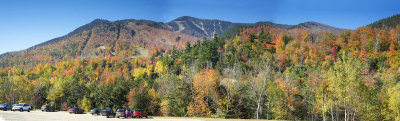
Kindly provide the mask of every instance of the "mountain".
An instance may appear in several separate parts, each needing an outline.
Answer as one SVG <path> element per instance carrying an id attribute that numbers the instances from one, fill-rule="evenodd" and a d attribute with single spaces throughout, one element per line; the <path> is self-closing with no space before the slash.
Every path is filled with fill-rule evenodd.
<path id="1" fill-rule="evenodd" d="M 256 26 L 260 25 L 269 26 L 280 28 L 284 29 L 288 29 L 294 25 L 281 24 L 277 24 L 272 22 L 266 21 L 262 22 L 257 22 L 251 26 Z"/>
<path id="2" fill-rule="evenodd" d="M 132 19 L 120 20 L 112 22 L 107 20 L 97 19 L 72 31 L 64 36 L 47 41 L 24 50 L 15 52 L 10 52 L 0 55 L 0 67 L 6 67 L 16 65 L 34 65 L 40 63 L 54 63 L 63 60 L 78 58 L 116 56 L 120 56 L 126 58 L 135 58 L 142 57 L 146 58 L 156 53 L 170 50 L 174 46 L 181 50 L 188 42 L 193 43 L 203 37 L 210 38 L 215 34 L 220 35 L 227 33 L 237 34 L 241 31 L 243 27 L 253 27 L 261 25 L 276 27 L 283 29 L 288 29 L 299 28 L 309 30 L 313 32 L 320 32 L 327 31 L 337 33 L 344 30 L 315 22 L 308 22 L 295 25 L 276 24 L 272 22 L 242 23 L 236 23 L 213 19 L 203 19 L 187 16 L 183 16 L 167 23 L 156 22 L 149 20 L 138 20 Z"/>
<path id="3" fill-rule="evenodd" d="M 384 26 L 387 27 L 396 27 L 399 23 L 400 25 L 400 14 L 399 14 L 383 19 L 377 21 L 366 26 L 368 26 L 374 28 L 380 28 Z"/>
<path id="4" fill-rule="evenodd" d="M 61 60 L 65 60 L 77 58 L 97 57 L 118 56 L 126 58 L 136 58 L 141 57 L 146 58 L 159 51 L 166 51 L 172 49 L 175 45 L 178 49 L 184 47 L 187 42 L 193 43 L 199 39 L 196 37 L 176 32 L 174 32 L 167 24 L 146 20 L 137 20 L 133 19 L 121 20 L 112 22 L 104 20 L 97 19 L 87 24 L 82 26 L 64 36 L 50 40 L 25 50 L 14 52 L 10 52 L 0 55 L 0 67 L 6 67 L 16 65 L 26 65 L 30 66 L 41 63 L 53 63 Z"/>
<path id="5" fill-rule="evenodd" d="M 110 23 L 110 21 L 101 19 L 95 19 L 95 20 L 87 24 L 80 27 L 69 33 L 68 34 L 61 37 L 58 37 L 45 42 L 41 43 L 30 48 L 28 49 L 32 49 L 46 45 L 58 42 L 59 41 L 67 38 L 71 36 L 86 30 L 88 30 L 100 25 L 107 23 Z"/>
<path id="6" fill-rule="evenodd" d="M 240 23 L 234 23 L 226 21 L 219 20 L 213 19 L 201 19 L 193 17 L 188 16 L 183 16 L 165 24 L 169 25 L 174 31 L 178 32 L 183 33 L 197 37 L 201 38 L 202 37 L 208 37 L 208 38 L 212 37 L 215 32 L 218 36 L 224 33 L 228 30 L 236 26 L 239 26 L 250 25 L 252 24 Z"/>
<path id="7" fill-rule="evenodd" d="M 211 38 L 215 32 L 217 35 L 221 35 L 225 33 L 231 29 L 235 29 L 235 27 L 251 27 L 260 25 L 276 27 L 284 29 L 302 28 L 303 29 L 309 30 L 313 32 L 322 32 L 326 31 L 334 33 L 339 33 L 345 30 L 343 29 L 334 27 L 319 23 L 315 22 L 307 22 L 296 25 L 277 24 L 269 21 L 253 23 L 236 23 L 225 21 L 213 19 L 201 19 L 193 17 L 188 16 L 184 16 L 176 19 L 167 23 L 166 24 L 170 26 L 172 30 L 178 32 L 194 36 L 199 38 L 204 37 Z"/>
<path id="8" fill-rule="evenodd" d="M 309 30 L 309 31 L 319 33 L 317 32 L 322 32 L 326 31 L 337 34 L 345 30 L 345 29 L 338 28 L 323 24 L 311 21 L 307 22 L 301 23 L 300 24 L 292 26 L 293 27 L 289 27 L 289 29 L 297 28 Z"/>

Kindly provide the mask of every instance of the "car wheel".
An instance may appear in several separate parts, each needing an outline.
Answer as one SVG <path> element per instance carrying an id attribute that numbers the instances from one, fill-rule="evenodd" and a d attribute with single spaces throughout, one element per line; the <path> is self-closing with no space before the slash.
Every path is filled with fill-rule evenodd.
<path id="1" fill-rule="evenodd" d="M 27 112 L 30 112 L 30 109 L 28 109 Z"/>
<path id="2" fill-rule="evenodd" d="M 105 116 L 108 118 L 109 118 L 109 115 Z"/>
<path id="3" fill-rule="evenodd" d="M 148 118 L 148 116 L 145 116 L 145 118 Z"/>

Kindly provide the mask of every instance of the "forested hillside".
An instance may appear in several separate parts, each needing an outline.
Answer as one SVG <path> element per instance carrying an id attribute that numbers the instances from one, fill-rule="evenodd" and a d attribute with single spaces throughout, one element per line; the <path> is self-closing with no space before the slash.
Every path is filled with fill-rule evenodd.
<path id="1" fill-rule="evenodd" d="M 107 20 L 97 19 L 87 24 L 82 26 L 63 36 L 47 41 L 24 50 L 5 53 L 0 55 L 0 67 L 11 67 L 15 66 L 32 68 L 34 65 L 50 63 L 55 64 L 61 61 L 65 61 L 78 58 L 114 56 L 119 56 L 127 58 L 139 58 L 137 57 L 147 58 L 156 53 L 162 53 L 171 50 L 174 45 L 178 50 L 183 49 L 187 41 L 193 44 L 197 40 L 204 37 L 211 38 L 215 34 L 224 36 L 222 37 L 231 38 L 238 34 L 244 28 L 249 28 L 259 26 L 270 26 L 290 30 L 295 28 L 299 28 L 309 30 L 311 34 L 319 34 L 325 32 L 339 33 L 345 30 L 314 22 L 307 24 L 303 23 L 298 25 L 293 25 L 277 24 L 270 22 L 244 23 L 235 23 L 212 19 L 202 19 L 186 16 L 184 16 L 167 23 L 156 22 L 148 20 L 136 20 L 132 19 L 122 20 L 112 22 Z"/>
<path id="2" fill-rule="evenodd" d="M 114 109 L 122 107 L 137 108 L 143 109 L 151 115 L 174 116 L 197 116 L 206 117 L 296 120 L 399 120 L 400 80 L 399 68 L 400 64 L 400 27 L 379 29 L 367 27 L 360 27 L 353 31 L 347 30 L 338 34 L 326 32 L 322 33 L 315 33 L 299 28 L 285 29 L 268 26 L 259 26 L 242 29 L 230 39 L 222 38 L 216 36 L 212 39 L 190 43 L 193 37 L 164 31 L 163 26 L 156 23 L 142 25 L 137 20 L 125 20 L 103 25 L 83 32 L 57 44 L 52 45 L 52 48 L 44 46 L 32 52 L 28 50 L 17 56 L 26 57 L 26 60 L 1 60 L 3 66 L 9 64 L 14 66 L 0 68 L 0 103 L 15 103 L 24 102 L 33 104 L 35 108 L 45 104 L 63 108 L 75 106 L 81 107 L 87 111 L 94 107 L 103 108 L 110 107 Z M 154 58 L 129 58 L 135 46 L 156 50 L 166 45 L 171 51 L 149 53 Z M 32 68 L 16 65 L 31 60 L 49 61 L 44 57 L 58 57 L 57 62 L 50 62 L 43 64 L 31 65 Z M 126 43 L 130 39 L 135 39 L 137 43 Z M 80 56 L 74 59 L 68 59 L 72 56 Z M 48 54 L 55 56 L 44 56 Z"/>
<path id="3" fill-rule="evenodd" d="M 97 19 L 90 23 L 81 27 L 66 35 L 43 43 L 30 48 L 29 49 L 16 52 L 10 52 L 0 56 L 0 67 L 11 67 L 15 66 L 26 67 L 32 67 L 33 65 L 49 63 L 54 64 L 63 61 L 77 58 L 78 57 L 82 58 L 93 57 L 104 57 L 117 56 L 126 58 L 145 57 L 149 57 L 153 54 L 159 51 L 170 51 L 174 45 L 181 50 L 184 47 L 186 42 L 194 43 L 198 38 L 184 34 L 183 34 L 172 31 L 169 27 L 164 24 L 146 20 L 137 20 L 131 19 L 112 22 Z"/>
<path id="4" fill-rule="evenodd" d="M 307 22 L 301 23 L 297 25 L 292 26 L 291 28 L 299 28 L 308 30 L 314 33 L 326 32 L 330 32 L 336 34 L 338 34 L 344 31 L 344 29 L 332 27 L 332 26 L 327 25 L 315 22 L 309 21 L 311 22 Z"/>
<path id="5" fill-rule="evenodd" d="M 396 27 L 399 23 L 400 25 L 400 14 L 399 14 L 383 19 L 377 21 L 366 26 L 368 26 L 374 28 L 390 27 Z"/>

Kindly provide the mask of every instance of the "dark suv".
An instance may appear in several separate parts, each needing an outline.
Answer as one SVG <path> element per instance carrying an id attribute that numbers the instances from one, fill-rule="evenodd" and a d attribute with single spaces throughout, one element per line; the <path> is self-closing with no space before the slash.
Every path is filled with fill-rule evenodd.
<path id="1" fill-rule="evenodd" d="M 90 112 L 93 116 L 94 114 L 99 115 L 100 114 L 100 110 L 97 108 L 95 108 L 90 111 Z"/>
<path id="2" fill-rule="evenodd" d="M 73 107 L 68 110 L 70 114 L 74 114 L 72 113 L 77 114 L 82 114 L 85 112 L 83 110 L 77 107 Z"/>
<path id="3" fill-rule="evenodd" d="M 5 110 L 3 111 L 11 110 L 13 106 L 10 104 L 1 104 L 0 106 L 0 110 Z"/>
<path id="4" fill-rule="evenodd" d="M 54 112 L 55 111 L 54 108 L 50 107 L 52 106 L 47 105 L 43 105 L 41 108 L 41 111 L 44 112 Z"/>
<path id="5" fill-rule="evenodd" d="M 102 116 L 106 116 L 107 118 L 111 117 L 115 117 L 117 115 L 109 108 L 106 109 L 100 112 L 101 117 Z"/>

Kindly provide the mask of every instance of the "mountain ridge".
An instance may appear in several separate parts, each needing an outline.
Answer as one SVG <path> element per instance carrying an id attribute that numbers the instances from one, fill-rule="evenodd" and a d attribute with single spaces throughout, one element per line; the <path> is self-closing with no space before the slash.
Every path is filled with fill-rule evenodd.
<path id="1" fill-rule="evenodd" d="M 329 25 L 324 24 L 313 21 L 306 21 L 308 22 L 300 23 L 289 28 L 290 29 L 294 28 L 309 29 L 311 31 L 315 32 L 319 32 L 328 31 L 336 34 L 341 32 L 345 30 L 345 29 L 333 27 Z M 334 29 L 331 28 L 336 28 Z"/>
<path id="2" fill-rule="evenodd" d="M 49 44 L 58 42 L 59 41 L 69 37 L 73 35 L 83 31 L 86 30 L 91 29 L 97 26 L 107 23 L 111 22 L 110 21 L 103 19 L 96 19 L 87 24 L 83 25 L 63 36 L 54 38 L 54 39 L 49 40 L 33 46 L 28 48 L 27 50 L 34 49 L 41 46 Z"/>
<path id="3" fill-rule="evenodd" d="M 0 55 L 0 66 L 8 66 L 16 64 L 37 63 L 71 58 L 82 57 L 104 56 L 109 55 L 114 56 L 139 57 L 134 54 L 135 49 L 139 50 L 143 50 L 150 54 L 156 53 L 156 51 L 165 51 L 171 49 L 175 45 L 178 49 L 184 47 L 186 42 L 193 43 L 203 37 L 210 38 L 216 33 L 217 35 L 221 35 L 233 28 L 238 27 L 247 27 L 263 25 L 287 29 L 292 29 L 295 25 L 278 24 L 267 21 L 252 23 L 236 23 L 215 19 L 203 19 L 187 16 L 183 16 L 166 23 L 140 19 L 127 19 L 114 21 L 110 21 L 102 19 L 96 19 L 89 23 L 81 26 L 66 35 L 49 40 L 20 51 L 7 52 Z M 302 29 L 311 29 L 320 27 L 329 29 L 321 29 L 324 31 L 345 30 L 314 22 L 311 26 L 301 25 Z M 40 59 L 40 57 L 49 57 L 46 59 Z M 41 61 L 30 62 L 33 60 L 39 60 Z"/>
<path id="4" fill-rule="evenodd" d="M 191 35 L 197 37 L 201 38 L 202 37 L 211 38 L 215 32 L 218 35 L 222 35 L 230 29 L 240 26 L 247 27 L 252 26 L 256 26 L 260 25 L 276 27 L 284 29 L 290 29 L 302 27 L 300 28 L 304 29 L 309 30 L 313 32 L 322 32 L 326 31 L 331 32 L 337 34 L 345 30 L 346 29 L 335 27 L 320 23 L 316 22 L 310 22 L 312 21 L 296 24 L 298 25 L 278 24 L 273 22 L 267 21 L 262 21 L 254 23 L 238 23 L 227 21 L 220 20 L 216 19 L 202 19 L 194 17 L 188 16 L 183 16 L 175 19 L 171 21 L 166 23 L 168 25 L 175 31 Z"/>
<path id="5" fill-rule="evenodd" d="M 0 55 L 0 67 L 6 67 L 14 65 L 27 65 L 31 66 L 40 63 L 50 63 L 57 62 L 61 60 L 65 60 L 77 58 L 97 57 L 120 56 L 126 58 L 148 57 L 158 51 L 167 51 L 171 49 L 175 46 L 179 49 L 183 48 L 186 44 L 188 42 L 193 44 L 198 38 L 188 35 L 172 31 L 169 27 L 163 23 L 147 20 L 140 20 L 132 19 L 120 20 L 111 22 L 106 20 L 95 19 L 95 20 L 78 28 L 66 35 L 42 43 L 23 50 L 5 53 Z M 142 54 L 147 53 L 147 56 Z"/>
<path id="6" fill-rule="evenodd" d="M 181 16 L 169 22 L 163 23 L 164 22 L 159 22 L 151 21 L 158 24 L 153 24 L 153 27 L 167 29 L 171 29 L 177 32 L 191 35 L 195 36 L 199 38 L 206 37 L 212 37 L 215 30 L 212 32 L 200 32 L 195 33 L 197 32 L 191 33 L 190 31 L 192 30 L 187 30 L 183 32 L 179 30 L 179 26 L 178 28 L 173 25 L 177 21 L 186 21 L 196 19 L 194 20 L 205 21 L 213 21 L 226 23 L 231 24 L 222 31 L 218 31 L 216 34 L 221 35 L 225 32 L 234 27 L 243 26 L 256 26 L 260 25 L 271 26 L 286 29 L 291 29 L 300 27 L 302 24 L 310 22 L 313 23 L 317 23 L 321 25 L 326 25 L 324 24 L 312 21 L 296 24 L 298 25 L 278 24 L 273 22 L 267 21 L 261 21 L 253 23 L 243 23 L 233 22 L 216 19 L 202 19 L 190 16 Z M 103 24 L 115 22 L 137 21 L 143 21 L 141 22 L 150 21 L 152 20 L 136 19 L 127 19 L 112 21 L 107 20 L 103 19 L 94 19 L 94 20 L 87 24 L 83 25 L 63 36 L 57 37 L 53 39 L 48 40 L 23 50 L 30 50 L 45 45 L 58 42 L 59 41 L 69 37 L 77 33 L 99 26 Z M 325 26 L 327 26 L 339 29 L 341 31 L 346 30 L 344 29 L 335 27 L 327 25 Z M 5 53 L 19 52 L 17 51 L 12 51 L 1 54 L 0 55 L 7 54 Z M 303 27 L 303 29 L 308 29 L 305 27 Z M 335 32 L 339 32 L 336 29 Z M 204 33 L 208 33 L 206 34 L 204 36 Z M 160 25 L 163 24 L 165 25 Z M 197 36 L 195 35 L 198 34 Z"/>

